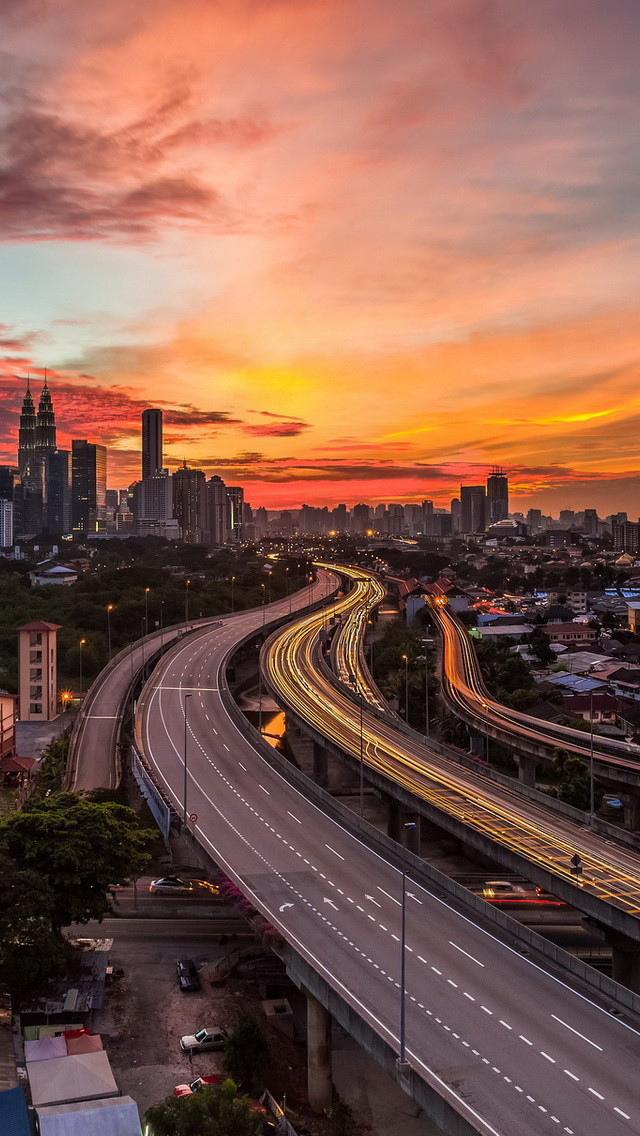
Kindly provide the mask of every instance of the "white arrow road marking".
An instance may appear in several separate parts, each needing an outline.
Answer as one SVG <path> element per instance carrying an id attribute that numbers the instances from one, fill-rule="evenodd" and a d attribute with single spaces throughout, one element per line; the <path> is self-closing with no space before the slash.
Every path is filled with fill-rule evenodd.
<path id="1" fill-rule="evenodd" d="M 324 903 L 330 905 L 334 910 L 338 911 L 338 909 L 334 902 L 329 898 L 328 897 L 324 897 Z"/>
<path id="2" fill-rule="evenodd" d="M 365 894 L 365 898 L 375 904 L 375 906 L 376 906 L 381 909 L 381 904 L 380 904 L 376 901 L 374 897 L 368 894 Z"/>
<path id="3" fill-rule="evenodd" d="M 287 908 L 291 908 L 295 905 L 294 904 L 289 902 L 281 905 L 279 908 L 280 913 L 284 912 Z"/>

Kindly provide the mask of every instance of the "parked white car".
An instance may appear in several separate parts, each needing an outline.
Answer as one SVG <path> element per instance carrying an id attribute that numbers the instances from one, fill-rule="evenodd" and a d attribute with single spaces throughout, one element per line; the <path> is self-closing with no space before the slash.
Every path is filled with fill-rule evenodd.
<path id="1" fill-rule="evenodd" d="M 201 1028 L 192 1035 L 185 1035 L 180 1038 L 180 1046 L 183 1051 L 190 1054 L 197 1053 L 214 1051 L 223 1049 L 228 1036 L 227 1031 L 219 1026 Z"/>

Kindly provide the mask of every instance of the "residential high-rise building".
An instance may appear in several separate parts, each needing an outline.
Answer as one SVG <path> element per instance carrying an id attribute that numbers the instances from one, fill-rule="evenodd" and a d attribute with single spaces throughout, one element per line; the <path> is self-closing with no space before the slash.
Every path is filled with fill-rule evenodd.
<path id="1" fill-rule="evenodd" d="M 13 501 L 0 498 L 0 549 L 6 549 L 12 547 L 14 540 L 13 513 Z"/>
<path id="2" fill-rule="evenodd" d="M 461 503 L 458 497 L 452 499 L 450 503 L 451 525 L 452 533 L 456 533 L 460 531 L 461 521 Z"/>
<path id="3" fill-rule="evenodd" d="M 206 526 L 208 543 L 219 546 L 224 545 L 229 535 L 229 509 L 227 495 L 227 488 L 223 480 L 218 475 L 214 475 L 206 482 L 206 515 L 207 521 Z"/>
<path id="4" fill-rule="evenodd" d="M 361 503 L 355 505 L 352 510 L 353 528 L 354 533 L 363 534 L 367 532 L 371 527 L 371 509 L 369 505 Z"/>
<path id="5" fill-rule="evenodd" d="M 106 450 L 104 446 L 89 442 L 85 439 L 73 439 L 72 444 L 71 522 L 73 531 L 88 532 L 95 532 L 104 521 L 106 512 L 106 482 L 107 460 Z"/>
<path id="6" fill-rule="evenodd" d="M 167 470 L 158 470 L 134 484 L 132 499 L 132 509 L 137 533 L 141 535 L 171 536 L 165 530 L 170 527 L 174 517 L 173 485 L 171 476 Z M 120 511 L 119 506 L 116 512 Z"/>
<path id="7" fill-rule="evenodd" d="M 45 459 L 46 502 L 44 520 L 44 526 L 49 536 L 60 536 L 71 531 L 71 501 L 72 461 L 70 451 L 54 449 L 48 453 Z"/>
<path id="8" fill-rule="evenodd" d="M 508 518 L 509 509 L 508 479 L 501 467 L 494 467 L 487 480 L 486 490 L 488 521 L 492 524 Z"/>
<path id="9" fill-rule="evenodd" d="M 142 416 L 142 478 L 146 479 L 163 469 L 163 417 L 162 410 L 155 408 L 148 408 L 143 411 Z"/>
<path id="10" fill-rule="evenodd" d="M 527 513 L 527 524 L 532 533 L 540 530 L 542 526 L 542 514 L 540 509 L 530 508 Z"/>
<path id="11" fill-rule="evenodd" d="M 228 505 L 228 522 L 230 539 L 237 543 L 243 540 L 243 522 L 244 488 L 236 486 L 228 486 L 226 490 Z"/>
<path id="12" fill-rule="evenodd" d="M 172 475 L 173 499 L 173 513 L 178 523 L 179 540 L 189 544 L 206 544 L 206 519 L 205 474 L 201 469 L 189 469 L 186 463 Z"/>
<path id="13" fill-rule="evenodd" d="M 626 553 L 636 556 L 640 553 L 640 522 L 628 522 L 614 523 L 612 527 L 613 543 L 614 551 Z"/>
<path id="14" fill-rule="evenodd" d="M 599 518 L 596 509 L 591 508 L 584 511 L 583 531 L 586 535 L 597 536 L 599 527 Z"/>
<path id="15" fill-rule="evenodd" d="M 460 495 L 461 514 L 460 521 L 461 532 L 468 534 L 484 532 L 486 527 L 486 497 L 484 485 L 475 486 L 461 486 Z"/>

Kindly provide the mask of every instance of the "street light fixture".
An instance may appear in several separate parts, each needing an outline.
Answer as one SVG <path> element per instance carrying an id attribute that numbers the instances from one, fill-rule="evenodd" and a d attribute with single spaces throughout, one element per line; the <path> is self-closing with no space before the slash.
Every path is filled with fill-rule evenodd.
<path id="1" fill-rule="evenodd" d="M 79 641 L 79 677 L 80 695 L 82 695 L 83 689 L 83 648 L 86 642 L 86 638 L 81 638 Z"/>
<path id="2" fill-rule="evenodd" d="M 402 894 L 401 917 L 401 972 L 400 995 L 401 999 L 400 1008 L 400 1053 L 397 1063 L 398 1073 L 407 1075 L 409 1068 L 405 1055 L 406 1027 L 406 899 L 406 833 L 417 828 L 417 822 L 404 822 L 402 834 Z"/>
<path id="3" fill-rule="evenodd" d="M 408 725 L 409 719 L 409 691 L 408 668 L 408 655 L 406 654 L 401 655 L 405 665 L 405 721 Z"/>
<path id="4" fill-rule="evenodd" d="M 107 619 L 108 641 L 108 653 L 109 661 L 111 661 L 112 654 L 111 633 L 111 626 L 110 619 L 111 613 L 115 606 L 114 604 L 107 604 L 106 607 Z"/>
<path id="5" fill-rule="evenodd" d="M 191 699 L 192 694 L 186 693 L 184 699 L 184 746 L 183 761 L 184 771 L 183 794 L 183 825 L 186 830 L 188 817 L 187 810 L 187 757 L 188 721 L 188 699 Z"/>

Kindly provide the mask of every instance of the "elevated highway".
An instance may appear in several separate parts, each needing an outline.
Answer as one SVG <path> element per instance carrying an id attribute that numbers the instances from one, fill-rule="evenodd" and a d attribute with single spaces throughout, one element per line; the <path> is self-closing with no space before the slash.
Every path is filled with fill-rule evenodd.
<path id="1" fill-rule="evenodd" d="M 354 1031 L 377 1039 L 386 1052 L 398 1053 L 401 973 L 401 879 L 397 860 L 378 853 L 335 811 L 319 807 L 311 784 L 304 793 L 302 776 L 295 784 L 281 773 L 272 754 L 230 701 L 225 675 L 229 662 L 244 640 L 260 629 L 256 613 L 243 613 L 221 629 L 203 630 L 173 648 L 159 663 L 140 700 L 139 724 L 146 760 L 170 801 L 181 812 L 185 769 L 184 732 L 187 725 L 187 791 L 195 841 L 232 877 L 286 943 L 305 986 Z M 410 863 L 406 919 L 406 1053 L 412 1092 L 450 1136 L 538 1136 L 546 1132 L 577 1136 L 625 1136 L 640 1131 L 640 1096 L 630 1071 L 640 1057 L 640 1035 L 598 1003 L 517 953 L 419 881 Z M 306 671 L 298 676 L 302 703 L 317 706 L 316 677 Z M 321 614 L 297 622 L 320 633 L 323 621 Z M 349 699 L 343 726 L 350 731 L 353 702 Z"/>
<path id="2" fill-rule="evenodd" d="M 612 930 L 640 943 L 640 861 L 634 853 L 496 783 L 480 783 L 473 773 L 441 755 L 418 734 L 360 701 L 330 673 L 322 657 L 321 634 L 325 616 L 310 614 L 271 636 L 261 656 L 264 676 L 275 697 L 319 745 L 329 745 L 348 756 L 357 770 L 361 753 L 368 780 L 384 792 L 395 796 L 406 810 L 426 817 L 510 870 L 526 876 Z M 359 688 L 366 693 L 366 671 L 349 628 L 352 613 L 368 604 L 367 573 L 341 568 L 355 582 L 351 591 L 328 609 L 328 617 L 340 616 L 340 636 L 345 635 L 345 669 L 358 675 Z M 640 960 L 620 955 L 618 975 L 635 989 L 640 988 Z M 582 874 L 576 878 L 570 861 L 577 853 L 582 861 Z"/>
<path id="3" fill-rule="evenodd" d="M 453 712 L 464 720 L 471 728 L 536 759 L 552 760 L 554 749 L 559 747 L 590 762 L 591 750 L 589 735 L 579 730 L 542 720 L 504 706 L 492 697 L 485 686 L 473 645 L 466 629 L 447 605 L 444 597 L 432 597 L 428 602 L 431 615 L 442 638 L 442 667 L 443 693 Z M 616 787 L 634 787 L 640 791 L 640 747 L 625 741 L 596 735 L 594 739 L 594 765 L 597 775 Z"/>

